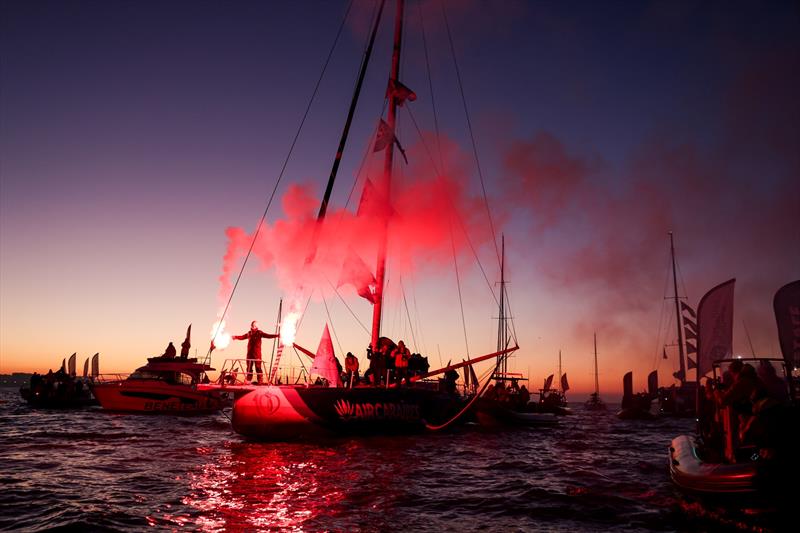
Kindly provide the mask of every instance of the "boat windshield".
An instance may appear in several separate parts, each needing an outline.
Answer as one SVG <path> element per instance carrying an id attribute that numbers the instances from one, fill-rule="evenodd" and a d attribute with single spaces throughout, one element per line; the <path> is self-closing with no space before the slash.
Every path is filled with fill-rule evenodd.
<path id="1" fill-rule="evenodd" d="M 144 370 L 138 370 L 129 376 L 128 380 L 153 380 L 164 381 L 172 384 L 191 385 L 195 383 L 195 380 L 192 375 L 181 372 L 156 372 Z"/>

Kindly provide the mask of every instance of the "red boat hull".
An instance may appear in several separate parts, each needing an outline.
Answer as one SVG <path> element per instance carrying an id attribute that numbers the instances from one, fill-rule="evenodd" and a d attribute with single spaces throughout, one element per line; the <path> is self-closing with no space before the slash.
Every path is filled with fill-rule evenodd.
<path id="1" fill-rule="evenodd" d="M 135 381 L 128 381 L 99 383 L 92 386 L 92 392 L 103 409 L 123 412 L 179 414 L 201 414 L 214 412 L 220 410 L 223 406 L 223 401 L 221 395 L 218 391 L 200 391 L 191 385 L 171 384 L 160 381 L 139 380 Z"/>
<path id="2" fill-rule="evenodd" d="M 420 387 L 384 389 L 386 388 L 358 387 L 352 389 L 285 386 L 262 386 L 236 399 L 233 409 L 232 424 L 236 432 L 250 438 L 269 440 L 288 440 L 337 435 L 358 434 L 391 434 L 420 432 L 448 420 L 457 414 L 464 405 L 462 398 L 433 389 Z"/>

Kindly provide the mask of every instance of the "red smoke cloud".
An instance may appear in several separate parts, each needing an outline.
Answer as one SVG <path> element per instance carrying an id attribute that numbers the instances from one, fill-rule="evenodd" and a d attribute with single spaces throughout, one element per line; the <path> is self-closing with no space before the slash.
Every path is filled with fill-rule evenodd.
<path id="1" fill-rule="evenodd" d="M 398 161 L 395 166 L 404 165 L 394 178 L 389 216 L 389 267 L 393 273 L 402 275 L 423 268 L 452 271 L 454 244 L 458 255 L 470 253 L 464 229 L 475 247 L 491 240 L 482 200 L 469 194 L 464 185 L 467 181 L 458 162 L 462 157 L 453 144 L 444 139 L 442 144 L 449 173 L 444 176 L 438 175 L 422 146 L 409 148 L 409 167 Z M 346 209 L 329 209 L 324 224 L 320 227 L 313 263 L 306 265 L 317 223 L 316 216 L 320 201 L 310 185 L 292 184 L 282 198 L 283 216 L 264 225 L 253 248 L 253 253 L 262 269 L 274 269 L 281 287 L 289 293 L 299 288 L 325 287 L 338 284 L 350 250 L 354 250 L 374 274 L 378 242 L 381 232 L 381 218 L 373 213 L 387 211 L 379 194 L 364 194 L 359 205 L 360 216 Z M 220 297 L 226 299 L 230 294 L 232 282 L 254 236 L 239 227 L 229 227 L 226 231 L 228 246 L 224 256 L 220 284 Z M 382 153 L 375 154 L 373 167 L 366 175 L 376 182 L 381 175 L 373 169 L 382 166 Z"/>
<path id="2" fill-rule="evenodd" d="M 664 277 L 668 264 L 668 231 L 675 231 L 678 260 L 690 305 L 695 305 L 706 290 L 720 281 L 737 276 L 735 348 L 739 354 L 751 351 L 741 326 L 744 319 L 753 337 L 756 353 L 767 354 L 776 345 L 774 320 L 769 303 L 777 287 L 797 278 L 800 252 L 800 105 L 795 95 L 800 88 L 797 52 L 754 58 L 743 66 L 724 96 L 719 136 L 710 142 L 694 142 L 675 130 L 659 129 L 631 153 L 627 161 L 615 167 L 591 153 L 575 153 L 550 133 L 538 133 L 529 139 L 515 141 L 503 152 L 507 202 L 525 215 L 525 226 L 540 252 L 536 270 L 569 300 L 580 299 L 583 304 L 574 319 L 574 333 L 588 339 L 596 328 L 612 341 L 614 354 L 636 353 L 650 364 L 657 337 L 657 323 L 642 330 L 641 312 L 660 308 L 664 292 Z"/>

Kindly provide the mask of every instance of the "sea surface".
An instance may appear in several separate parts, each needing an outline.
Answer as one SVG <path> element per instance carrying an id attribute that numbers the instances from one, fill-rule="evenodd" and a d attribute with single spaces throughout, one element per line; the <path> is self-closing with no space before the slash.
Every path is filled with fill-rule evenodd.
<path id="1" fill-rule="evenodd" d="M 88 530 L 407 531 L 760 531 L 785 528 L 788 523 L 775 509 L 750 509 L 747 504 L 699 501 L 682 495 L 669 481 L 666 451 L 672 437 L 693 430 L 692 420 L 619 421 L 612 405 L 606 413 L 586 412 L 579 406 L 555 428 L 489 431 L 466 427 L 455 432 L 398 437 L 350 438 L 311 443 L 249 443 L 233 432 L 225 414 L 192 417 L 109 414 L 97 408 L 66 411 L 31 410 L 13 389 L 0 389 L 0 529 L 33 531 L 60 528 Z"/>

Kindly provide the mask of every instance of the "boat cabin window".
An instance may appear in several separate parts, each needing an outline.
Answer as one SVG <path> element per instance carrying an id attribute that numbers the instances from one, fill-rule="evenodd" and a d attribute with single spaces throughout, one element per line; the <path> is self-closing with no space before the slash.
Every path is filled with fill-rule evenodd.
<path id="1" fill-rule="evenodd" d="M 135 380 L 164 380 L 165 376 L 161 373 L 159 373 L 148 371 L 136 371 L 130 375 L 128 379 Z"/>
<path id="2" fill-rule="evenodd" d="M 189 374 L 178 372 L 177 371 L 175 379 L 176 383 L 184 385 L 193 385 L 194 381 L 193 377 Z"/>

